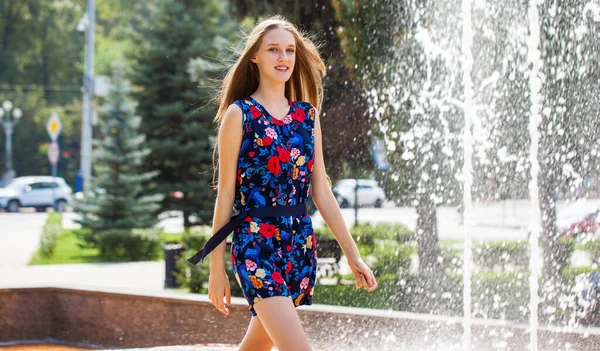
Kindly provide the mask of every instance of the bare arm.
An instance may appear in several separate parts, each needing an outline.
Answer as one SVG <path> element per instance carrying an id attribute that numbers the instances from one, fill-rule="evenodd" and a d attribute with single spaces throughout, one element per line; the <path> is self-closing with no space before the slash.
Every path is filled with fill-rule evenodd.
<path id="1" fill-rule="evenodd" d="M 230 221 L 235 196 L 237 177 L 237 167 L 240 147 L 242 140 L 242 111 L 237 105 L 231 104 L 225 113 L 218 134 L 218 158 L 219 162 L 218 177 L 217 196 L 214 213 L 212 230 L 213 234 Z M 225 271 L 225 255 L 226 241 L 224 241 L 213 250 L 210 256 L 210 270 L 216 272 Z"/>

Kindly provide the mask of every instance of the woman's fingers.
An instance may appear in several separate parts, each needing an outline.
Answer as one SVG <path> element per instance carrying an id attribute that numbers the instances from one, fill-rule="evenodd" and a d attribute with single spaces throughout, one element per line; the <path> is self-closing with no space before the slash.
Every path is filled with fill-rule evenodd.
<path id="1" fill-rule="evenodd" d="M 364 270 L 357 270 L 354 275 L 355 275 L 356 282 L 355 284 L 356 288 L 364 287 L 368 292 L 375 290 L 378 286 L 376 280 L 372 271 L 368 267 Z"/>
<path id="2" fill-rule="evenodd" d="M 214 295 L 209 295 L 209 299 L 215 308 L 226 315 L 228 315 L 229 311 L 225 306 L 223 302 L 225 296 L 218 297 L 213 294 Z M 228 299 L 228 303 L 230 306 L 230 296 Z"/>
<path id="3" fill-rule="evenodd" d="M 369 269 L 369 270 L 366 275 L 367 280 L 369 285 L 367 286 L 372 287 L 376 287 L 377 285 L 377 283 L 373 273 L 372 270 Z"/>
<path id="4" fill-rule="evenodd" d="M 231 306 L 231 291 L 229 286 L 227 289 L 226 287 L 226 297 L 227 305 Z"/>
<path id="5" fill-rule="evenodd" d="M 364 287 L 366 289 L 368 286 L 367 280 L 361 272 L 358 272 L 357 275 L 360 282 L 360 286 Z"/>
<path id="6" fill-rule="evenodd" d="M 362 285 L 362 283 L 360 277 L 360 272 L 352 272 L 354 273 L 355 281 L 355 286 L 357 289 L 361 287 Z"/>

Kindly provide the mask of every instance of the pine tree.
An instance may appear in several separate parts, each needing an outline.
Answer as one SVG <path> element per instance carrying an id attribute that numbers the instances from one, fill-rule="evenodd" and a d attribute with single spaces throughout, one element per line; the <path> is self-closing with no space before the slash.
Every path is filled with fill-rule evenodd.
<path id="1" fill-rule="evenodd" d="M 145 29 L 138 38 L 138 52 L 134 53 L 134 63 L 131 81 L 138 87 L 136 98 L 139 103 L 138 114 L 144 118 L 142 129 L 147 138 L 147 146 L 152 149 L 151 155 L 145 160 L 144 169 L 162 171 L 156 181 L 156 187 L 162 193 L 170 195 L 163 201 L 160 212 L 174 210 L 183 212 L 184 227 L 207 224 L 212 220 L 214 201 L 212 188 L 213 166 L 213 147 L 216 135 L 216 124 L 212 122 L 217 110 L 211 100 L 215 93 L 215 82 L 224 67 L 220 64 L 230 57 L 230 38 L 236 27 L 225 15 L 224 5 L 212 0 L 160 0 Z"/>
<path id="2" fill-rule="evenodd" d="M 91 180 L 90 191 L 74 204 L 74 211 L 81 214 L 83 218 L 75 221 L 85 228 L 89 228 L 95 233 L 108 229 L 152 228 L 159 222 L 154 212 L 160 207 L 159 203 L 165 196 L 161 194 L 140 196 L 147 182 L 158 175 L 159 171 L 143 172 L 139 170 L 144 158 L 150 153 L 150 149 L 141 147 L 146 137 L 138 132 L 142 118 L 133 115 L 135 106 L 128 98 L 129 90 L 124 79 L 123 68 L 119 65 L 114 65 L 112 85 L 106 103 L 102 106 L 99 118 L 99 126 L 103 140 L 94 140 L 93 164 L 94 174 Z"/>

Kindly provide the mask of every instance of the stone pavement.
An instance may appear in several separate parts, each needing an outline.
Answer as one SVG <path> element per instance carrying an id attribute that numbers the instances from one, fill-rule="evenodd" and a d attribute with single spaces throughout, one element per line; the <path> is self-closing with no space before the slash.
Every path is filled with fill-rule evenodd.
<path id="1" fill-rule="evenodd" d="M 26 213 L 14 213 L 0 212 L 0 269 L 7 269 L 26 266 L 33 255 L 39 247 L 39 241 L 42 229 L 45 223 L 48 213 Z"/>

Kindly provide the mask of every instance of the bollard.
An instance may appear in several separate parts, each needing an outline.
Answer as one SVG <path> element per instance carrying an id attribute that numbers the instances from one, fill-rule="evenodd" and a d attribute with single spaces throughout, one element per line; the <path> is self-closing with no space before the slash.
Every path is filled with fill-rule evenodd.
<path id="1" fill-rule="evenodd" d="M 176 262 L 180 254 L 187 249 L 184 245 L 178 244 L 166 244 L 163 248 L 165 263 L 165 277 L 164 288 L 175 288 L 180 287 L 176 280 L 176 275 L 179 271 L 176 265 Z"/>

